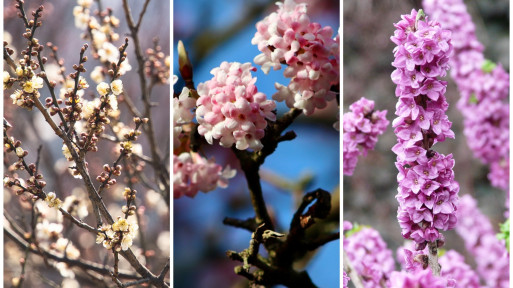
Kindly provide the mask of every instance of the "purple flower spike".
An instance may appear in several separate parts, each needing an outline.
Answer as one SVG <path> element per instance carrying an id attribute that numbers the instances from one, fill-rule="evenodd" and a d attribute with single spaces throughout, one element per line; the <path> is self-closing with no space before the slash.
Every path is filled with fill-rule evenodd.
<path id="1" fill-rule="evenodd" d="M 426 19 L 417 19 L 417 11 L 413 10 L 410 15 L 403 15 L 402 20 L 393 25 L 398 29 L 390 39 L 398 45 L 394 50 L 395 61 L 391 64 L 397 69 L 392 73 L 392 81 L 397 84 L 396 94 L 398 101 L 395 114 L 398 116 L 393 122 L 394 131 L 398 138 L 398 142 L 392 149 L 397 155 L 396 165 L 399 169 L 397 199 L 399 203 L 398 218 L 403 237 L 415 240 L 418 248 L 425 247 L 427 242 L 433 242 L 443 237 L 439 231 L 453 229 L 456 223 L 457 195 L 460 186 L 454 179 L 454 161 L 451 154 L 446 156 L 431 149 L 434 144 L 454 137 L 450 122 L 445 113 L 449 106 L 444 95 L 448 83 L 437 78 L 446 75 L 449 57 L 453 49 L 450 37 L 450 31 L 442 29 L 438 22 Z"/>
<path id="2" fill-rule="evenodd" d="M 509 75 L 501 65 L 497 65 L 485 59 L 483 54 L 484 48 L 477 38 L 474 24 L 463 0 L 423 0 L 423 5 L 426 11 L 446 28 L 452 31 L 452 43 L 455 51 L 450 58 L 451 70 L 451 75 L 457 85 L 461 96 L 457 106 L 461 111 L 464 118 L 464 132 L 467 142 L 475 157 L 479 159 L 485 164 L 490 166 L 489 178 L 493 186 L 506 191 L 506 204 L 509 204 L 509 145 L 503 145 L 509 142 Z"/>

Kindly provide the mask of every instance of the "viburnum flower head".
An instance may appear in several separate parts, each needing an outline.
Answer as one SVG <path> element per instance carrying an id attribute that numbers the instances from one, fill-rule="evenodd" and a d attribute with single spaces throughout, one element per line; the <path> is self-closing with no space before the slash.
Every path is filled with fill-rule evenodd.
<path id="1" fill-rule="evenodd" d="M 322 27 L 319 23 L 311 22 L 307 14 L 307 3 L 297 3 L 293 0 L 286 0 L 282 2 L 277 2 L 278 10 L 274 12 L 256 24 L 257 31 L 252 41 L 262 53 L 255 57 L 254 62 L 262 66 L 262 70 L 267 74 L 271 68 L 278 70 L 282 68 L 282 63 L 287 66 L 284 70 L 284 76 L 291 79 L 290 83 L 286 86 L 276 83 L 275 86 L 278 92 L 272 96 L 277 101 L 285 101 L 288 107 L 302 109 L 306 115 L 312 114 L 316 108 L 324 108 L 327 104 L 326 102 L 334 99 L 336 95 L 330 88 L 339 83 L 339 37 L 333 38 L 333 30 L 330 26 Z"/>
<path id="2" fill-rule="evenodd" d="M 224 62 L 219 67 L 215 68 L 210 73 L 215 76 L 210 80 L 198 85 L 197 90 L 199 97 L 197 101 L 196 118 L 199 124 L 198 129 L 199 134 L 205 137 L 208 143 L 212 144 L 214 139 L 219 139 L 222 147 L 230 147 L 234 144 L 237 149 L 242 150 L 249 149 L 260 150 L 263 146 L 260 140 L 264 135 L 264 130 L 267 125 L 267 120 L 275 121 L 276 116 L 273 111 L 277 104 L 272 100 L 267 100 L 265 94 L 258 92 L 255 84 L 256 78 L 252 77 L 251 72 L 257 71 L 250 63 Z"/>
<path id="3" fill-rule="evenodd" d="M 236 173 L 236 169 L 230 169 L 229 164 L 223 169 L 221 165 L 217 164 L 213 158 L 207 160 L 196 153 L 192 152 L 191 153 L 185 152 L 178 155 L 173 155 L 173 183 L 174 199 L 179 198 L 185 195 L 189 197 L 193 197 L 200 191 L 205 193 L 213 190 L 219 187 L 225 188 L 228 184 L 228 179 L 233 178 Z"/>

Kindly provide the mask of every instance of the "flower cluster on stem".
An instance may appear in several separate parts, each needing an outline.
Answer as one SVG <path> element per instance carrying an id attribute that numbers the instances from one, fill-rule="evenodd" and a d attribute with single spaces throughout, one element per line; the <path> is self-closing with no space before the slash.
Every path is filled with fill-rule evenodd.
<path id="1" fill-rule="evenodd" d="M 414 240 L 418 245 L 417 249 L 423 249 L 428 242 L 436 242 L 440 237 L 440 232 L 455 228 L 456 222 L 456 214 L 459 185 L 454 179 L 454 160 L 451 153 L 446 156 L 431 149 L 435 143 L 443 141 L 448 137 L 454 139 L 451 123 L 445 113 L 449 106 L 444 95 L 447 83 L 436 78 L 446 76 L 449 57 L 452 51 L 451 32 L 442 28 L 438 22 L 425 20 L 413 9 L 410 15 L 402 15 L 402 20 L 395 24 L 396 30 L 391 39 L 397 46 L 394 50 L 395 61 L 391 64 L 396 68 L 391 75 L 393 82 L 397 84 L 396 93 L 398 100 L 396 111 L 397 118 L 392 123 L 399 141 L 392 149 L 397 155 L 396 167 L 400 170 L 397 178 L 399 185 L 397 199 L 399 203 L 398 218 L 403 237 Z"/>
<path id="2" fill-rule="evenodd" d="M 455 229 L 464 241 L 466 249 L 473 255 L 476 260 L 478 274 L 484 279 L 488 287 L 504 288 L 509 287 L 509 254 L 505 246 L 504 240 L 499 240 L 496 236 L 492 226 L 487 217 L 478 209 L 476 200 L 471 196 L 467 194 L 462 197 L 459 202 L 458 213 L 459 222 Z"/>
<path id="3" fill-rule="evenodd" d="M 365 227 L 360 230 L 344 238 L 344 249 L 354 268 L 361 277 L 366 288 L 377 287 L 384 285 L 388 282 L 390 273 L 394 270 L 395 263 L 392 256 L 392 252 L 388 249 L 386 244 L 378 232 L 370 227 Z"/>
<path id="4" fill-rule="evenodd" d="M 452 67 L 451 75 L 458 87 L 461 97 L 458 103 L 458 107 L 461 111 L 464 118 L 464 132 L 469 146 L 473 152 L 475 157 L 479 159 L 485 164 L 490 166 L 488 177 L 493 186 L 506 191 L 509 199 L 509 145 L 503 145 L 509 142 L 509 75 L 502 66 L 485 59 L 483 53 L 484 47 L 477 38 L 474 24 L 463 0 L 424 0 L 423 5 L 433 18 L 438 20 L 447 29 L 451 30 L 453 37 L 452 42 L 454 49 L 454 55 L 449 59 Z"/>
<path id="5" fill-rule="evenodd" d="M 251 72 L 257 71 L 250 63 L 224 62 L 219 67 L 215 68 L 210 72 L 215 77 L 204 83 L 200 83 L 197 88 L 199 97 L 197 101 L 196 118 L 199 124 L 198 133 L 206 138 L 208 143 L 212 144 L 214 139 L 219 139 L 222 147 L 230 147 L 234 144 L 237 149 L 242 150 L 248 149 L 261 150 L 263 146 L 260 140 L 264 135 L 264 130 L 267 126 L 267 120 L 276 121 L 276 115 L 273 110 L 276 106 L 275 101 L 267 100 L 266 95 L 258 91 L 255 85 L 256 78 L 251 76 Z"/>
<path id="6" fill-rule="evenodd" d="M 344 175 L 352 175 L 356 166 L 358 160 L 358 156 L 362 155 L 366 155 L 368 150 L 373 150 L 378 140 L 378 136 L 384 133 L 389 123 L 386 117 L 387 111 L 374 110 L 374 101 L 363 98 L 350 105 L 351 112 L 345 113 L 343 117 L 343 159 Z"/>
<path id="7" fill-rule="evenodd" d="M 286 86 L 276 83 L 275 86 L 278 92 L 272 96 L 277 102 L 285 101 L 288 107 L 302 109 L 306 115 L 312 114 L 315 109 L 322 109 L 327 105 L 327 101 L 335 99 L 336 93 L 331 90 L 331 86 L 339 84 L 339 37 L 333 38 L 333 30 L 330 26 L 322 27 L 319 23 L 311 22 L 307 12 L 307 3 L 297 3 L 293 0 L 284 0 L 284 2 L 277 2 L 278 10 L 272 13 L 256 24 L 257 31 L 251 42 L 256 45 L 262 53 L 255 57 L 254 62 L 262 66 L 262 70 L 267 74 L 272 67 L 275 71 L 281 69 L 283 64 L 287 66 L 284 70 L 284 76 L 291 79 L 290 83 Z"/>
<path id="8" fill-rule="evenodd" d="M 208 160 L 197 153 L 193 152 L 184 152 L 179 155 L 173 155 L 173 183 L 174 199 L 179 198 L 183 196 L 194 197 L 199 191 L 206 192 L 212 191 L 218 187 L 224 188 L 227 187 L 229 179 L 235 176 L 236 170 L 230 169 L 229 165 L 223 169 L 221 165 L 217 164 L 213 158 Z"/>

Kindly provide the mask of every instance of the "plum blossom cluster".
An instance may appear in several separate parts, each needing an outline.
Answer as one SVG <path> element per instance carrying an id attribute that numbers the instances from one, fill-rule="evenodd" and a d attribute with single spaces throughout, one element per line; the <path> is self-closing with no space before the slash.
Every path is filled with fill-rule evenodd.
<path id="1" fill-rule="evenodd" d="M 377 231 L 369 227 L 365 227 L 360 230 L 344 238 L 344 249 L 355 270 L 362 278 L 363 283 L 366 288 L 379 287 L 388 282 L 390 273 L 395 270 L 394 269 L 395 264 L 392 256 L 392 252 L 388 249 L 386 244 Z"/>
<path id="2" fill-rule="evenodd" d="M 106 249 L 113 249 L 118 252 L 122 250 L 125 251 L 131 247 L 133 243 L 133 239 L 136 237 L 138 229 L 138 224 L 130 222 L 124 218 L 118 217 L 117 221 L 116 221 L 111 225 L 104 225 L 99 228 L 100 232 L 97 234 L 96 243 L 98 244 L 102 243 Z"/>
<path id="3" fill-rule="evenodd" d="M 477 271 L 481 277 L 486 281 L 487 287 L 491 287 L 504 288 L 509 287 L 509 254 L 506 249 L 504 241 L 497 238 L 490 222 L 484 214 L 478 209 L 476 200 L 471 196 L 467 194 L 462 197 L 459 202 L 458 213 L 459 222 L 455 230 L 464 240 L 466 249 L 477 259 Z"/>
<path id="4" fill-rule="evenodd" d="M 214 139 L 219 139 L 222 147 L 230 147 L 234 144 L 237 149 L 242 150 L 249 149 L 260 150 L 263 146 L 260 140 L 264 135 L 264 130 L 267 125 L 267 120 L 275 121 L 276 115 L 273 110 L 277 107 L 273 100 L 267 100 L 266 95 L 258 91 L 255 85 L 256 79 L 250 73 L 257 70 L 250 63 L 222 62 L 220 66 L 213 69 L 210 73 L 215 76 L 210 80 L 198 85 L 197 90 L 199 97 L 197 101 L 196 118 L 199 124 L 198 129 L 199 134 L 205 137 L 208 143 L 212 144 Z"/>
<path id="5" fill-rule="evenodd" d="M 454 139 L 454 132 L 450 129 L 451 123 L 445 113 L 449 106 L 444 95 L 447 82 L 436 79 L 446 75 L 450 53 L 452 53 L 451 32 L 442 28 L 438 22 L 424 19 L 413 9 L 410 15 L 402 15 L 402 20 L 395 24 L 396 30 L 391 39 L 397 46 L 394 50 L 395 61 L 391 64 L 396 67 L 391 76 L 393 82 L 397 84 L 396 93 L 398 100 L 396 107 L 397 118 L 392 122 L 399 142 L 392 149 L 397 155 L 396 167 L 400 170 L 397 179 L 399 185 L 397 199 L 399 203 L 398 218 L 403 237 L 414 240 L 417 244 L 417 249 L 423 249 L 428 242 L 433 242 L 441 237 L 439 231 L 453 229 L 456 224 L 456 214 L 459 185 L 454 179 L 454 160 L 451 153 L 446 156 L 430 149 L 435 143 L 443 141 L 448 137 Z"/>
<path id="6" fill-rule="evenodd" d="M 113 64 L 117 66 L 120 55 L 120 50 L 112 43 L 119 40 L 119 35 L 114 29 L 118 27 L 120 23 L 119 19 L 113 15 L 111 10 L 101 11 L 98 15 L 98 19 L 90 13 L 93 0 L 77 0 L 78 5 L 74 7 L 73 14 L 75 18 L 75 26 L 80 29 L 85 31 L 83 38 L 92 40 L 94 52 L 94 57 L 99 59 L 103 65 L 94 67 L 91 74 L 91 78 L 97 83 L 104 81 L 106 75 Z M 118 72 L 122 75 L 131 70 L 132 68 L 128 60 L 124 60 L 120 65 Z"/>
<path id="7" fill-rule="evenodd" d="M 384 133 L 389 123 L 386 118 L 387 110 L 382 111 L 374 110 L 374 102 L 363 97 L 351 105 L 350 108 L 351 112 L 345 113 L 343 117 L 343 159 L 344 175 L 352 175 L 356 166 L 358 160 L 358 156 L 362 155 L 366 155 L 368 150 L 373 150 L 378 140 L 378 136 Z"/>
<path id="8" fill-rule="evenodd" d="M 16 72 L 16 78 L 12 77 L 7 71 L 4 71 L 4 90 L 11 87 L 14 83 L 18 82 L 22 90 L 18 89 L 10 96 L 13 104 L 32 111 L 34 104 L 34 98 L 39 98 L 40 96 L 39 89 L 43 88 L 44 82 L 42 78 L 35 74 L 31 68 L 25 65 L 23 60 L 20 60 L 21 65 L 16 67 L 15 74 Z"/>
<path id="9" fill-rule="evenodd" d="M 221 165 L 217 164 L 213 158 L 208 160 L 197 153 L 193 152 L 184 152 L 179 155 L 173 155 L 173 190 L 175 199 L 183 196 L 194 197 L 199 191 L 208 192 L 217 188 L 218 186 L 224 188 L 228 186 L 228 179 L 233 178 L 236 173 L 236 169 L 230 169 L 229 165 L 223 169 Z"/>
<path id="10" fill-rule="evenodd" d="M 458 107 L 462 112 L 464 119 L 464 132 L 468 144 L 475 156 L 485 164 L 490 165 L 490 171 L 488 176 L 493 186 L 505 190 L 509 196 L 509 145 L 503 145 L 509 142 L 509 107 L 508 103 L 509 93 L 509 75 L 501 65 L 497 65 L 484 58 L 483 52 L 484 48 L 477 38 L 474 24 L 462 0 L 424 0 L 423 5 L 428 12 L 448 29 L 452 31 L 452 43 L 454 47 L 454 55 L 449 59 L 452 67 L 451 74 L 458 87 L 461 97 L 458 103 Z"/>
<path id="11" fill-rule="evenodd" d="M 258 49 L 262 52 L 253 59 L 255 63 L 262 66 L 262 70 L 267 74 L 272 67 L 275 71 L 281 69 L 283 64 L 287 66 L 284 70 L 284 76 L 291 79 L 290 83 L 286 86 L 276 83 L 275 86 L 278 92 L 272 96 L 277 102 L 285 101 L 288 107 L 302 109 L 306 115 L 312 114 L 315 109 L 322 109 L 327 105 L 327 101 L 335 99 L 336 94 L 331 90 L 331 86 L 339 84 L 339 37 L 333 38 L 333 31 L 331 27 L 322 27 L 319 23 L 311 22 L 307 12 L 307 3 L 297 3 L 293 0 L 286 0 L 282 2 L 277 2 L 278 10 L 272 13 L 256 24 L 257 31 L 252 40 L 252 45 L 258 45 Z"/>

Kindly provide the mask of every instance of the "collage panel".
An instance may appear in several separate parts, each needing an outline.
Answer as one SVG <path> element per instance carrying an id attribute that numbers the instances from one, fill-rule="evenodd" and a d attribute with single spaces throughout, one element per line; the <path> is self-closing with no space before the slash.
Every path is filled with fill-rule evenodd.
<path id="1" fill-rule="evenodd" d="M 510 67 L 509 22 L 509 1 L 424 0 L 420 1 L 356 1 L 344 1 L 343 62 L 343 173 L 343 231 L 344 287 L 510 287 L 509 264 L 509 71 Z"/>
<path id="2" fill-rule="evenodd" d="M 170 287 L 170 148 L 170 13 L 170 1 L 104 1 L 100 0 L 56 1 L 4 1 L 3 97 L 4 191 L 3 233 L 4 237 L 3 287 Z"/>
<path id="3" fill-rule="evenodd" d="M 173 159 L 173 218 L 173 274 L 175 287 L 340 287 L 339 195 L 340 163 L 340 144 L 338 126 L 339 79 L 339 1 L 314 0 L 302 1 L 196 1 L 174 1 L 173 45 L 174 49 L 173 69 L 174 78 Z"/>

